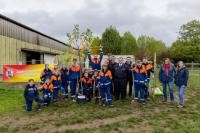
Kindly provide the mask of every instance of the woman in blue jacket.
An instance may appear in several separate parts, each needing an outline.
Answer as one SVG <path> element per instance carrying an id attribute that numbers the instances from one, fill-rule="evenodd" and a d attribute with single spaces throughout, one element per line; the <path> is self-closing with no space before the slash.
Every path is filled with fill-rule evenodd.
<path id="1" fill-rule="evenodd" d="M 180 108 L 182 108 L 184 104 L 184 95 L 185 89 L 187 85 L 189 73 L 187 68 L 185 66 L 183 62 L 184 61 L 179 61 L 178 64 L 176 72 L 175 81 L 176 86 L 177 86 L 179 101 L 179 103 L 177 107 Z"/>
<path id="2" fill-rule="evenodd" d="M 168 86 L 170 94 L 170 101 L 173 102 L 174 102 L 173 87 L 172 89 L 173 83 L 173 82 L 175 74 L 175 66 L 170 62 L 169 58 L 167 58 L 164 61 L 164 63 L 161 67 L 159 73 L 159 79 L 162 84 L 163 88 L 163 92 L 164 96 L 163 102 L 167 102 L 167 86 Z"/>

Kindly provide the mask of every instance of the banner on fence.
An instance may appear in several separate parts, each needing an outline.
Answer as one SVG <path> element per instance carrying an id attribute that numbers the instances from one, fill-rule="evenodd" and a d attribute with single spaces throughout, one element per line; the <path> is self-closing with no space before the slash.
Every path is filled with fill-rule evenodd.
<path id="1" fill-rule="evenodd" d="M 45 66 L 44 64 L 36 64 L 34 65 L 4 65 L 3 68 L 3 81 L 6 82 L 26 82 L 30 79 L 34 79 L 36 82 L 40 82 L 40 75 Z M 49 64 L 50 69 L 54 68 L 52 63 L 50 66 Z"/>

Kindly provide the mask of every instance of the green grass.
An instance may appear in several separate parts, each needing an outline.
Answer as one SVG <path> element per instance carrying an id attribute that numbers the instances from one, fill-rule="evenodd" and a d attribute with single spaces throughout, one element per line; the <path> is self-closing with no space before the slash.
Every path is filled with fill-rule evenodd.
<path id="1" fill-rule="evenodd" d="M 200 99 L 199 101 L 200 93 L 200 74 L 199 76 L 195 70 L 190 73 L 190 78 L 188 86 L 186 90 L 186 107 L 182 109 L 177 109 L 176 105 L 168 103 L 164 104 L 161 103 L 161 99 L 157 101 L 151 99 L 145 106 L 139 105 L 130 105 L 130 97 L 123 101 L 114 102 L 114 108 L 104 107 L 100 106 L 96 104 L 90 103 L 83 105 L 79 105 L 70 101 L 62 106 L 56 107 L 52 105 L 48 108 L 44 108 L 40 113 L 35 110 L 31 112 L 26 112 L 24 108 L 23 89 L 17 88 L 9 87 L 7 83 L 0 83 L 0 132 L 29 132 L 45 128 L 50 129 L 49 127 L 58 128 L 58 129 L 66 126 L 70 126 L 78 124 L 80 126 L 96 120 L 102 120 L 98 127 L 88 127 L 85 129 L 63 129 L 62 132 L 79 132 L 83 133 L 98 132 L 103 132 L 107 133 L 112 132 L 139 132 L 144 132 L 163 133 L 167 132 L 172 133 L 200 133 Z M 131 114 L 130 118 L 123 120 L 112 121 L 110 124 L 104 124 L 103 122 L 110 119 Z M 174 90 L 176 94 L 176 89 L 174 89 Z"/>
<path id="2" fill-rule="evenodd" d="M 19 88 L 13 88 L 7 87 L 5 83 L 0 83 L 0 108 L 1 106 L 0 110 L 0 114 L 7 112 L 18 111 L 22 109 L 24 105 L 23 92 L 23 90 Z"/>

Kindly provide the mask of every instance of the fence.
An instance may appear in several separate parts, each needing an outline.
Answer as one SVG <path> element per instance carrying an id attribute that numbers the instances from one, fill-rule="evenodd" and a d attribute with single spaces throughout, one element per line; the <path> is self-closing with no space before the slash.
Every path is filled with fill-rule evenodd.
<path id="1" fill-rule="evenodd" d="M 186 67 L 190 70 L 190 75 L 195 75 L 200 76 L 200 63 L 195 63 L 191 62 L 193 63 L 185 63 Z"/>

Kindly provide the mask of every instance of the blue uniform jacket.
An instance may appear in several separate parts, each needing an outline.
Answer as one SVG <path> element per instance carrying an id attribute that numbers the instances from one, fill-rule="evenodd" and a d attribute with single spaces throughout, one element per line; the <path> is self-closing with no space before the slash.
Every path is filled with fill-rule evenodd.
<path id="1" fill-rule="evenodd" d="M 137 66 L 135 66 L 133 70 L 134 79 L 134 83 L 140 85 L 145 85 L 145 84 L 147 81 L 147 74 L 146 70 L 144 66 L 141 66 L 140 68 Z"/>
<path id="2" fill-rule="evenodd" d="M 89 64 L 92 69 L 93 70 L 98 69 L 96 70 L 101 70 L 101 62 L 103 58 L 103 53 L 101 50 L 100 54 L 100 58 L 99 58 L 96 60 L 95 60 L 91 58 L 91 54 L 92 53 L 88 52 Z"/>
<path id="3" fill-rule="evenodd" d="M 70 80 L 79 79 L 80 77 L 80 66 L 76 66 L 72 65 L 69 70 L 69 74 Z"/>
<path id="4" fill-rule="evenodd" d="M 24 96 L 27 101 L 32 101 L 37 99 L 35 98 L 37 98 L 39 94 L 37 88 L 35 86 L 31 86 L 27 85 L 24 91 Z"/>

